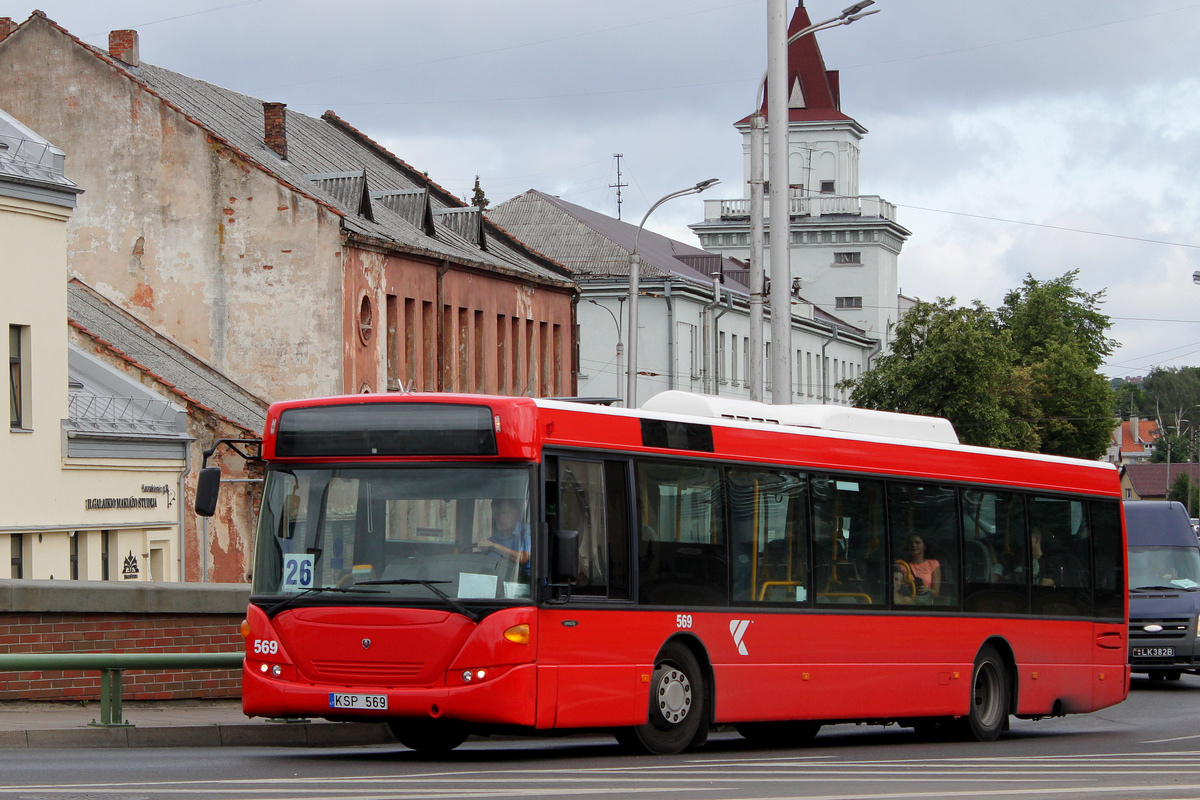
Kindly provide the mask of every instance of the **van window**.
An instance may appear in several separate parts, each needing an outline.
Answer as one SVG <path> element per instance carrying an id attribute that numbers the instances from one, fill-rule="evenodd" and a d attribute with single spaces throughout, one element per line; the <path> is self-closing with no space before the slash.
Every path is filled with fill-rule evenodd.
<path id="1" fill-rule="evenodd" d="M 1150 546 L 1131 546 L 1129 550 L 1130 590 L 1195 589 L 1200 588 L 1200 550 L 1194 547 Z"/>

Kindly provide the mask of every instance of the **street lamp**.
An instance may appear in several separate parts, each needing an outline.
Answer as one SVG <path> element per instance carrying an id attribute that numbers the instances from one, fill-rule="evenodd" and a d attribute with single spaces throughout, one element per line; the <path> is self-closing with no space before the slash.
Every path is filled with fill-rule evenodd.
<path id="1" fill-rule="evenodd" d="M 668 194 L 655 202 L 645 214 L 637 229 L 630 258 L 628 325 L 628 336 L 627 356 L 628 362 L 626 408 L 636 407 L 637 351 L 638 282 L 639 278 L 640 258 L 638 254 L 638 242 L 642 229 L 651 213 L 664 203 L 675 198 L 699 193 L 720 182 L 715 177 L 700 182 L 691 187 Z"/>
<path id="2" fill-rule="evenodd" d="M 588 299 L 588 302 L 596 306 L 610 315 L 613 319 L 616 330 L 616 379 L 617 381 L 616 394 L 620 396 L 620 372 L 622 371 L 623 353 L 623 342 L 621 328 L 619 319 L 610 309 L 593 299 Z"/>
<path id="3" fill-rule="evenodd" d="M 763 127 L 761 117 L 763 86 L 770 80 L 768 108 L 779 109 L 769 120 L 772 145 L 770 156 L 771 216 L 776 223 L 770 231 L 771 273 L 772 337 L 774 344 L 772 362 L 773 402 L 782 404 L 791 402 L 791 331 L 790 208 L 788 168 L 787 46 L 802 37 L 829 28 L 848 24 L 871 14 L 878 13 L 879 9 L 866 10 L 876 0 L 862 0 L 846 8 L 837 16 L 809 26 L 788 38 L 786 30 L 786 0 L 770 0 L 768 4 L 768 70 L 759 86 L 754 116 L 751 121 L 751 189 L 750 342 L 751 358 L 749 366 L 752 399 L 761 399 L 762 375 L 763 282 L 762 255 L 763 218 L 762 177 Z"/>

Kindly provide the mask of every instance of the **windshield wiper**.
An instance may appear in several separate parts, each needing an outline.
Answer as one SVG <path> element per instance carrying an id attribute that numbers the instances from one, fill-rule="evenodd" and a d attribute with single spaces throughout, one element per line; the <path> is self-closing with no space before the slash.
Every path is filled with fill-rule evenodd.
<path id="1" fill-rule="evenodd" d="M 448 580 L 436 580 L 402 578 L 396 579 L 361 581 L 355 585 L 422 585 L 429 589 L 462 615 L 474 622 L 480 621 L 478 615 L 438 588 L 436 584 L 452 583 Z"/>
<path id="2" fill-rule="evenodd" d="M 380 594 L 386 594 L 385 590 L 378 590 L 332 587 L 309 587 L 269 607 L 264 609 L 264 613 L 271 619 L 300 598 L 308 595 L 329 592 L 339 593 Z"/>
<path id="3" fill-rule="evenodd" d="M 1177 585 L 1152 585 L 1150 586 L 1142 586 L 1131 589 L 1132 592 L 1176 591 L 1182 591 L 1193 592 L 1197 591 L 1197 587 L 1185 587 Z"/>

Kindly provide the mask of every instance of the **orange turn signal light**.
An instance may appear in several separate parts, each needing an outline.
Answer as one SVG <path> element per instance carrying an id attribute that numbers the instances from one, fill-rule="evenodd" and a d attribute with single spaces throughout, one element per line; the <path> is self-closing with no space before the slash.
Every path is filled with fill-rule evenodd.
<path id="1" fill-rule="evenodd" d="M 243 619 L 239 626 L 239 631 L 244 639 L 248 639 L 251 633 L 251 627 L 248 619 Z"/>
<path id="2" fill-rule="evenodd" d="M 505 631 L 503 635 L 505 639 L 516 644 L 527 645 L 530 641 L 530 628 L 529 624 L 525 623 L 511 627 Z"/>

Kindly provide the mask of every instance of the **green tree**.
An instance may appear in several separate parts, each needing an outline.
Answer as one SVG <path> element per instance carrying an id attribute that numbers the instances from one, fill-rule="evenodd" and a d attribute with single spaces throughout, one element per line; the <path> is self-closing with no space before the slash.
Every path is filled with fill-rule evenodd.
<path id="1" fill-rule="evenodd" d="M 1096 371 L 1116 344 L 1106 336 L 1111 320 L 1099 310 L 1104 292 L 1089 294 L 1076 287 L 1077 270 L 1050 281 L 1039 281 L 1028 275 L 1021 287 L 1006 294 L 1003 305 L 994 313 L 977 300 L 970 308 L 956 307 L 953 298 L 918 304 L 897 324 L 891 352 L 877 361 L 876 366 L 852 384 L 852 403 L 863 407 L 948 417 L 965 443 L 1036 451 L 1092 459 L 1101 457 L 1108 445 L 1113 425 L 1114 395 L 1108 381 Z"/>
<path id="2" fill-rule="evenodd" d="M 482 210 L 487 208 L 490 202 L 481 187 L 480 178 L 477 174 L 475 178 L 473 193 L 471 200 L 471 205 Z"/>
<path id="3" fill-rule="evenodd" d="M 972 308 L 956 307 L 954 298 L 939 298 L 935 303 L 918 302 L 898 324 L 890 353 L 884 356 L 853 385 L 852 402 L 856 406 L 909 413 L 942 416 L 953 422 L 961 440 L 970 444 L 1032 450 L 1038 443 L 1033 427 L 1025 419 L 1029 390 L 1028 375 L 1014 371 L 1014 357 L 1006 335 L 995 327 L 991 313 L 977 302 Z"/>
<path id="4" fill-rule="evenodd" d="M 1200 505 L 1200 486 L 1192 486 L 1189 474 L 1185 472 L 1179 472 L 1171 482 L 1167 498 L 1168 500 L 1182 503 L 1188 510 L 1189 516 L 1194 516 Z"/>

